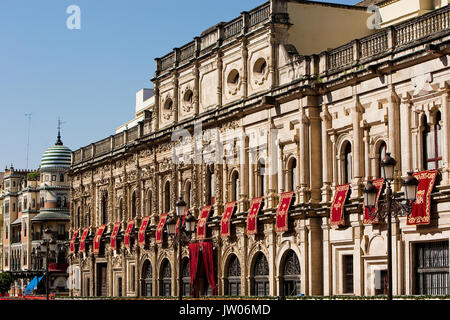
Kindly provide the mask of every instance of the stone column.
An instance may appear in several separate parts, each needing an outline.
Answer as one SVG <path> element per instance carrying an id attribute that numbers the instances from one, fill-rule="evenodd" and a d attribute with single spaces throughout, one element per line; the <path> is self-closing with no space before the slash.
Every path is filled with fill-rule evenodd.
<path id="1" fill-rule="evenodd" d="M 178 73 L 176 72 L 174 72 L 173 79 L 173 107 L 174 119 L 174 123 L 178 123 L 179 113 L 179 104 L 180 106 L 179 99 L 179 88 Z"/>
<path id="2" fill-rule="evenodd" d="M 308 105 L 307 114 L 309 121 L 309 131 L 307 144 L 310 148 L 306 162 L 310 163 L 309 168 L 309 172 L 310 198 L 310 202 L 315 203 L 320 203 L 321 199 L 322 175 L 322 161 L 321 152 L 323 154 L 321 134 L 321 126 L 320 109 L 316 105 L 315 97 L 308 97 Z"/>
<path id="3" fill-rule="evenodd" d="M 395 92 L 393 87 L 388 97 L 388 142 L 387 147 L 393 158 L 395 158 L 397 161 L 396 169 L 401 169 L 401 165 L 400 148 L 399 146 L 400 142 L 400 135 L 397 134 L 400 128 L 399 111 L 399 99 Z M 394 191 L 398 191 L 401 186 L 399 183 L 398 176 L 395 175 L 394 178 L 396 178 L 394 185 Z M 400 174 L 402 172 L 397 172 Z"/>
<path id="4" fill-rule="evenodd" d="M 302 106 L 301 105 L 300 115 L 299 138 L 299 155 L 300 179 L 299 188 L 300 186 L 299 195 L 299 202 L 304 203 L 308 202 L 308 194 L 307 196 L 308 188 L 308 180 L 309 164 L 308 160 L 309 148 L 308 140 L 309 126 L 309 121 Z"/>
<path id="5" fill-rule="evenodd" d="M 268 179 L 267 190 L 268 197 L 267 198 L 267 207 L 272 208 L 276 207 L 277 203 L 277 181 L 276 176 L 282 168 L 278 168 L 276 144 L 277 132 L 274 123 L 270 119 L 269 129 L 269 133 L 267 137 L 267 150 L 268 154 L 267 158 L 268 160 L 266 164 L 266 174 Z"/>
<path id="6" fill-rule="evenodd" d="M 322 174 L 323 178 L 322 195 L 322 203 L 326 203 L 331 201 L 331 197 L 332 163 L 332 152 L 328 152 L 333 149 L 332 148 L 330 139 L 328 135 L 328 130 L 331 126 L 331 116 L 328 111 L 328 107 L 325 103 L 323 106 L 323 110 L 320 115 L 322 120 L 322 152 L 321 150 L 322 158 Z"/>
<path id="7" fill-rule="evenodd" d="M 410 95 L 406 92 L 402 97 L 401 101 L 400 110 L 401 115 L 400 119 L 401 141 L 401 171 L 403 175 L 406 175 L 408 171 L 411 171 L 413 167 L 412 162 L 412 152 L 411 143 L 412 139 L 411 134 L 411 110 L 412 104 L 410 100 Z"/>
<path id="8" fill-rule="evenodd" d="M 284 192 L 286 188 L 285 185 L 285 177 L 284 172 L 285 174 L 285 169 L 283 163 L 283 153 L 284 145 L 281 144 L 280 140 L 278 140 L 278 149 L 279 153 L 278 158 L 278 191 L 280 195 Z"/>
<path id="9" fill-rule="evenodd" d="M 242 98 L 246 98 L 248 95 L 248 57 L 247 40 L 244 36 L 242 39 L 242 45 L 241 52 L 243 64 L 243 68 L 242 87 L 243 87 L 242 94 Z"/>
<path id="10" fill-rule="evenodd" d="M 337 140 L 337 134 L 335 130 L 333 129 L 330 133 L 330 137 L 332 148 L 332 180 L 331 187 L 335 187 L 340 184 L 339 183 L 338 170 L 338 166 L 339 156 L 337 150 L 337 144 L 336 146 Z"/>
<path id="11" fill-rule="evenodd" d="M 199 113 L 199 103 L 200 99 L 199 94 L 199 81 L 200 83 L 199 76 L 199 65 L 198 61 L 196 61 L 193 63 L 194 67 L 194 72 L 193 70 L 194 78 L 193 98 L 194 111 L 195 115 L 198 115 Z"/>
<path id="12" fill-rule="evenodd" d="M 331 296 L 333 291 L 332 274 L 332 248 L 330 242 L 330 227 L 328 221 L 328 217 L 323 217 L 321 226 L 322 230 L 323 258 L 323 296 Z"/>
<path id="13" fill-rule="evenodd" d="M 311 218 L 306 221 L 306 228 L 308 236 L 308 254 L 309 274 L 308 278 L 309 282 L 309 295 L 323 295 L 323 273 L 317 270 L 323 270 L 323 258 L 322 254 L 323 250 L 322 246 L 323 244 L 322 237 L 323 237 L 322 233 L 321 222 L 320 218 Z"/>
<path id="14" fill-rule="evenodd" d="M 222 100 L 223 92 L 222 94 L 223 88 L 223 69 L 222 52 L 219 50 L 217 54 L 217 73 L 218 77 L 217 94 L 217 106 L 219 109 L 222 105 Z"/>
<path id="15" fill-rule="evenodd" d="M 152 117 L 152 127 L 154 131 L 155 132 L 159 130 L 160 104 L 160 98 L 159 83 L 156 79 L 154 82 L 154 89 L 155 103 L 153 112 Z"/>
<path id="16" fill-rule="evenodd" d="M 442 90 L 444 91 L 442 97 L 442 122 L 441 131 L 442 143 L 443 149 L 442 147 L 443 167 L 443 177 L 442 175 L 443 184 L 450 184 L 450 138 L 449 140 L 450 132 L 450 105 L 449 100 L 450 96 L 448 84 L 444 83 Z"/>
<path id="17" fill-rule="evenodd" d="M 365 157 L 364 166 L 364 171 L 365 183 L 369 179 L 373 178 L 373 175 L 371 173 L 371 168 L 370 153 L 371 155 L 370 148 L 370 128 L 367 124 L 364 127 L 364 136 L 363 140 L 364 144 L 364 159 Z"/>
<path id="18" fill-rule="evenodd" d="M 239 157 L 240 164 L 239 181 L 240 185 L 239 206 L 239 212 L 244 212 L 247 208 L 247 204 L 249 196 L 248 182 L 249 180 L 249 155 L 247 151 L 248 147 L 246 137 L 244 132 L 242 132 L 240 143 Z"/>
<path id="19" fill-rule="evenodd" d="M 360 125 L 363 109 L 359 102 L 359 98 L 356 96 L 354 104 L 351 111 L 352 116 L 353 136 L 352 154 L 353 156 L 353 172 L 352 189 L 351 198 L 358 198 L 362 196 L 361 181 L 362 176 L 361 173 L 361 168 L 364 162 L 363 157 L 361 150 L 362 144 L 362 129 Z"/>

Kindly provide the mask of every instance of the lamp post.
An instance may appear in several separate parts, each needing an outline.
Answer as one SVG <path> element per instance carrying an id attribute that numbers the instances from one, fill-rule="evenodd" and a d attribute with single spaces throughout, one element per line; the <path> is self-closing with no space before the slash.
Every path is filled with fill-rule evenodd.
<path id="1" fill-rule="evenodd" d="M 387 272 L 388 282 L 388 291 L 387 296 L 388 300 L 392 300 L 392 216 L 396 217 L 400 216 L 409 215 L 411 211 L 411 203 L 416 199 L 418 180 L 412 176 L 412 172 L 408 172 L 408 177 L 402 182 L 405 192 L 405 200 L 407 200 L 406 205 L 403 204 L 396 199 L 393 194 L 391 185 L 394 179 L 394 169 L 397 161 L 389 155 L 391 154 L 387 152 L 385 157 L 381 162 L 382 173 L 385 179 L 384 185 L 386 186 L 385 197 L 385 201 L 380 206 L 375 216 L 381 221 L 385 221 L 387 218 L 387 264 L 388 268 Z M 370 180 L 364 188 L 364 203 L 366 207 L 371 208 L 375 207 L 378 190 L 372 183 Z"/>
<path id="2" fill-rule="evenodd" d="M 49 255 L 51 250 L 51 252 L 55 251 L 56 247 L 56 242 L 53 237 L 53 232 L 48 228 L 44 230 L 44 238 L 41 243 L 39 248 L 41 253 L 45 254 L 46 262 L 45 270 L 46 284 L 46 300 L 49 300 Z"/>
<path id="3" fill-rule="evenodd" d="M 185 219 L 185 224 L 184 226 L 180 219 L 182 219 L 186 209 L 186 204 L 184 200 L 180 197 L 176 204 L 176 220 L 174 216 L 171 216 L 166 222 L 168 232 L 169 236 L 174 237 L 174 241 L 178 243 L 178 263 L 179 267 L 178 276 L 178 298 L 181 302 L 183 294 L 182 269 L 182 248 L 183 240 L 187 243 L 189 242 L 191 234 L 194 230 L 195 226 L 195 219 L 189 210 L 188 214 Z M 176 232 L 176 228 L 177 219 L 180 220 L 180 222 L 178 225 L 178 233 Z"/>

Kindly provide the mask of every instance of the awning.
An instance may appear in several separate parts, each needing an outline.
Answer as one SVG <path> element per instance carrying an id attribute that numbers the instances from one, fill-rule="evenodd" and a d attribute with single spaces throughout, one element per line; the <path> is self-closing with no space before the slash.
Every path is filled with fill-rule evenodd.
<path id="1" fill-rule="evenodd" d="M 163 242 L 163 230 L 168 214 L 169 213 L 163 213 L 165 214 L 161 214 L 159 223 L 158 224 L 156 231 L 156 243 L 160 244 L 161 243 Z"/>
<path id="2" fill-rule="evenodd" d="M 75 251 L 75 242 L 78 236 L 78 230 L 74 230 L 74 232 L 72 238 L 70 242 L 70 252 L 72 255 Z"/>
<path id="3" fill-rule="evenodd" d="M 331 226 L 344 226 L 345 224 L 344 209 L 344 205 L 347 199 L 348 193 L 349 195 L 350 184 L 346 184 L 344 185 L 336 186 L 336 190 L 333 199 L 330 212 L 331 216 Z"/>
<path id="4" fill-rule="evenodd" d="M 377 215 L 379 199 L 382 192 L 383 187 L 384 183 L 384 178 L 373 180 L 372 183 L 378 190 L 378 192 L 376 198 L 376 203 L 374 208 L 370 208 L 366 207 L 364 201 L 363 202 L 363 206 L 364 218 L 363 223 L 366 224 L 374 224 L 378 223 L 378 220 Z"/>
<path id="5" fill-rule="evenodd" d="M 204 239 L 206 236 L 206 223 L 207 221 L 212 208 L 211 204 L 210 206 L 206 206 L 202 208 L 200 216 L 198 220 L 197 229 L 197 239 Z"/>
<path id="6" fill-rule="evenodd" d="M 114 225 L 113 231 L 111 235 L 111 239 L 110 246 L 114 251 L 117 247 L 117 245 L 116 241 L 117 235 L 121 226 L 121 224 L 120 222 L 116 222 Z"/>
<path id="7" fill-rule="evenodd" d="M 25 287 L 24 294 L 27 295 L 32 294 L 33 290 L 37 287 L 38 283 L 42 280 L 43 276 L 39 277 L 35 276 L 30 282 L 26 288 Z"/>
<path id="8" fill-rule="evenodd" d="M 83 233 L 80 240 L 79 251 L 80 252 L 85 252 L 85 242 L 89 232 L 89 228 L 85 228 L 83 231 Z"/>
<path id="9" fill-rule="evenodd" d="M 431 193 L 434 186 L 437 174 L 437 170 L 433 170 L 431 171 L 425 171 L 414 173 L 413 175 L 419 182 L 417 193 L 416 200 L 413 204 L 411 214 L 407 218 L 407 225 L 428 225 L 430 221 Z"/>
<path id="10" fill-rule="evenodd" d="M 232 202 L 225 203 L 225 207 L 223 215 L 221 221 L 221 235 L 222 237 L 226 237 L 230 236 L 230 220 L 236 206 L 236 201 Z"/>
<path id="11" fill-rule="evenodd" d="M 276 215 L 276 232 L 279 233 L 288 231 L 288 212 L 294 193 L 293 191 L 290 192 L 282 193 Z"/>
<path id="12" fill-rule="evenodd" d="M 127 248 L 130 246 L 130 235 L 133 229 L 134 225 L 134 220 L 132 220 L 128 222 L 126 232 L 125 230 L 124 241 L 124 247 Z"/>
<path id="13" fill-rule="evenodd" d="M 102 236 L 104 231 L 106 227 L 106 225 L 103 225 L 99 226 L 95 236 L 94 239 L 94 246 L 93 253 L 95 254 L 99 254 L 100 250 L 100 245 Z"/>
<path id="14" fill-rule="evenodd" d="M 145 244 L 145 233 L 147 229 L 150 220 L 150 216 L 145 216 L 147 217 L 143 217 L 142 221 L 138 234 L 138 240 L 139 246 L 144 246 Z"/>
<path id="15" fill-rule="evenodd" d="M 15 225 L 19 225 L 22 224 L 22 218 L 20 217 L 14 221 L 10 224 L 11 226 Z"/>
<path id="16" fill-rule="evenodd" d="M 248 212 L 247 219 L 247 232 L 246 230 L 247 235 L 257 234 L 257 216 L 259 212 L 261 204 L 263 200 L 263 197 L 253 198 L 252 200 L 250 208 Z"/>
<path id="17" fill-rule="evenodd" d="M 182 226 L 185 224 L 185 219 L 189 211 L 189 209 L 187 209 L 186 208 L 185 213 L 182 218 L 177 220 L 175 231 L 177 235 L 178 233 L 178 231 L 180 222 L 181 220 Z"/>

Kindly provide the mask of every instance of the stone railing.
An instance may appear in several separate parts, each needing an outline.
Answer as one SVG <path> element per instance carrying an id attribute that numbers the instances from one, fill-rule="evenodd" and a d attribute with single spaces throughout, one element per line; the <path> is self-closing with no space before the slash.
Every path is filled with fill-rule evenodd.
<path id="1" fill-rule="evenodd" d="M 227 23 L 221 23 L 207 31 L 199 37 L 197 37 L 191 42 L 175 50 L 164 57 L 155 59 L 157 62 L 157 73 L 163 73 L 175 67 L 179 64 L 187 61 L 193 58 L 207 53 L 217 46 L 221 46 L 222 40 L 230 41 L 243 33 L 247 32 L 248 28 L 254 29 L 261 24 L 270 20 L 271 16 L 270 1 L 248 12 L 243 12 L 241 16 Z"/>
<path id="2" fill-rule="evenodd" d="M 346 67 L 359 63 L 360 60 L 369 58 L 382 53 L 391 51 L 402 46 L 410 44 L 418 40 L 423 39 L 436 33 L 442 31 L 449 29 L 449 20 L 450 4 L 444 7 L 400 24 L 394 27 L 390 27 L 366 37 L 356 40 L 332 50 L 321 53 L 320 73 L 333 72 Z"/>

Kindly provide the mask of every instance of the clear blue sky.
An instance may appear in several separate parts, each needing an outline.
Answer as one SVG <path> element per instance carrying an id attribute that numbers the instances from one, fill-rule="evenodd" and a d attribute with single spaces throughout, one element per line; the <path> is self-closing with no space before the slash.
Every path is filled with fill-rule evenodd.
<path id="1" fill-rule="evenodd" d="M 44 151 L 56 141 L 58 116 L 64 121 L 62 135 L 64 144 L 74 150 L 114 134 L 115 128 L 133 118 L 136 92 L 143 88 L 153 87 L 149 80 L 153 77 L 155 69 L 154 58 L 163 56 L 174 48 L 189 42 L 203 31 L 221 21 L 228 21 L 238 16 L 242 11 L 252 9 L 266 0 L 194 0 L 190 1 L 172 0 L 157 1 L 153 0 L 38 0 L 0 0 L 0 111 L 1 127 L 0 150 L 0 171 L 12 163 L 17 168 L 26 168 L 27 133 L 28 121 L 24 114 L 32 112 L 29 164 L 29 168 L 37 168 Z M 81 7 L 81 30 L 69 30 L 66 26 L 67 15 L 66 10 L 72 3 Z M 358 0 L 327 1 L 354 5 Z"/>

